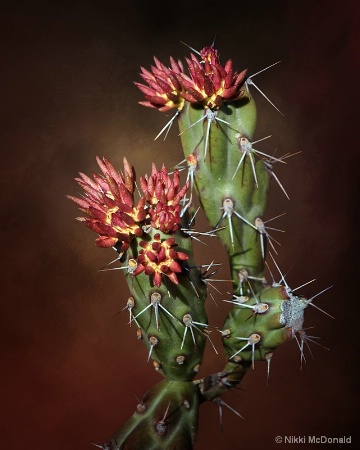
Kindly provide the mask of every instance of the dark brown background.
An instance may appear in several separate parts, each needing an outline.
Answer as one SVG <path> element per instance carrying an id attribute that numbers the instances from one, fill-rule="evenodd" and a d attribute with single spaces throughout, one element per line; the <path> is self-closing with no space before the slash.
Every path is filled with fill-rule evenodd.
<path id="1" fill-rule="evenodd" d="M 261 145 L 261 150 L 280 154 L 302 150 L 302 155 L 290 159 L 287 167 L 276 166 L 276 171 L 291 196 L 290 203 L 274 185 L 266 218 L 287 211 L 287 215 L 274 225 L 287 230 L 281 239 L 278 261 L 284 272 L 293 266 L 287 281 L 294 287 L 314 278 L 318 280 L 301 291 L 309 296 L 332 284 L 336 286 L 315 303 L 337 317 L 335 321 L 312 308 L 307 312 L 306 327 L 317 327 L 309 333 L 322 337 L 330 352 L 313 345 L 314 362 L 307 352 L 309 368 L 299 371 L 299 353 L 295 341 L 278 350 L 273 360 L 270 387 L 266 386 L 266 365 L 259 363 L 243 382 L 243 390 L 227 395 L 226 401 L 241 412 L 246 422 L 224 410 L 224 434 L 221 434 L 216 404 L 203 405 L 197 449 L 244 448 L 248 450 L 288 448 L 274 443 L 275 435 L 353 436 L 353 443 L 359 434 L 356 428 L 358 408 L 357 369 L 359 357 L 358 295 L 358 212 L 359 134 L 359 8 L 357 1 L 269 1 L 167 2 L 145 1 L 3 2 L 1 52 L 2 129 L 1 162 L 2 225 L 1 368 L 2 408 L 0 438 L 1 449 L 54 450 L 90 450 L 90 441 L 103 442 L 133 411 L 139 397 L 160 378 L 146 362 L 146 351 L 135 338 L 135 328 L 126 327 L 127 313 L 118 314 L 127 299 L 126 287 L 120 272 L 98 273 L 97 269 L 114 257 L 112 251 L 94 248 L 94 235 L 75 221 L 76 209 L 64 196 L 68 193 L 76 195 L 79 191 L 73 180 L 79 170 L 89 173 L 96 169 L 95 155 L 105 155 L 118 165 L 126 154 L 140 174 L 150 170 L 150 160 L 172 166 L 183 159 L 175 128 L 165 143 L 152 141 L 167 119 L 164 115 L 137 105 L 142 96 L 131 82 L 138 79 L 139 65 L 150 66 L 154 54 L 167 63 L 169 55 L 183 58 L 189 51 L 179 42 L 183 40 L 198 49 L 212 42 L 215 33 L 223 62 L 231 56 L 237 69 L 249 68 L 249 75 L 281 59 L 282 63 L 254 79 L 285 114 L 284 118 L 254 92 L 260 112 L 256 139 L 272 133 L 272 139 Z M 223 249 L 214 243 L 209 249 L 202 246 L 198 261 L 225 260 Z M 209 322 L 220 327 L 227 310 L 218 295 L 219 309 L 209 300 Z M 201 374 L 222 370 L 224 355 L 216 356 L 209 349 Z"/>

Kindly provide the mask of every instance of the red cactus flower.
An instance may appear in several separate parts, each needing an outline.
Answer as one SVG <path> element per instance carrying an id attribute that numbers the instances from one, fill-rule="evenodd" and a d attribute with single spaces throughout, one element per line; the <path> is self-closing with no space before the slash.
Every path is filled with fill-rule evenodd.
<path id="1" fill-rule="evenodd" d="M 105 158 L 101 159 L 97 156 L 97 161 L 103 175 L 93 175 L 94 180 L 80 172 L 80 178 L 74 178 L 85 191 L 85 195 L 81 198 L 69 196 L 88 217 L 81 217 L 77 219 L 85 224 L 88 227 L 100 235 L 96 240 L 96 245 L 100 247 L 112 247 L 118 243 L 121 243 L 120 251 L 125 251 L 129 246 L 132 236 L 141 236 L 142 230 L 140 223 L 146 218 L 145 205 L 145 199 L 141 198 L 135 208 L 133 203 L 134 179 L 134 172 L 132 167 L 124 157 L 123 161 L 124 167 L 124 175 L 119 174 L 110 162 Z"/>
<path id="2" fill-rule="evenodd" d="M 141 241 L 140 243 L 141 249 L 137 258 L 137 267 L 133 273 L 134 277 L 143 272 L 149 276 L 153 276 L 153 281 L 155 286 L 160 287 L 162 282 L 162 278 L 165 274 L 174 284 L 178 284 L 178 279 L 175 273 L 181 273 L 182 269 L 177 261 L 183 261 L 188 259 L 188 255 L 182 252 L 175 251 L 177 245 L 174 238 L 169 238 L 162 241 L 159 233 L 156 233 L 152 241 L 151 242 Z"/>
<path id="3" fill-rule="evenodd" d="M 141 75 L 148 86 L 140 83 L 135 83 L 140 90 L 144 93 L 147 100 L 139 103 L 145 106 L 159 109 L 163 112 L 176 107 L 180 111 L 183 107 L 183 100 L 193 103 L 197 103 L 213 110 L 218 108 L 225 102 L 238 100 L 244 93 L 243 87 L 245 79 L 246 70 L 239 73 L 234 72 L 232 61 L 228 60 L 224 66 L 220 65 L 218 50 L 212 46 L 203 48 L 200 52 L 201 62 L 192 53 L 190 58 L 186 58 L 190 76 L 185 74 L 181 62 L 176 63 L 171 57 L 171 70 L 155 58 L 156 67 L 152 67 L 150 72 L 143 68 Z"/>
<path id="4" fill-rule="evenodd" d="M 190 59 L 186 58 L 187 63 L 190 73 L 190 77 L 183 73 L 179 75 L 179 81 L 184 90 L 180 93 L 186 100 L 192 103 L 199 103 L 211 109 L 218 109 L 224 102 L 238 100 L 244 93 L 242 87 L 245 80 L 246 70 L 239 73 L 234 72 L 232 61 L 228 60 L 224 67 L 219 62 L 218 55 L 212 47 L 201 50 L 202 61 L 200 63 L 192 53 Z"/>
<path id="5" fill-rule="evenodd" d="M 176 63 L 174 59 L 170 57 L 171 69 L 169 69 L 154 56 L 155 66 L 151 66 L 151 72 L 141 67 L 141 73 L 140 75 L 147 84 L 147 85 L 136 82 L 134 83 L 144 94 L 147 100 L 139 102 L 141 104 L 148 107 L 155 108 L 163 112 L 175 108 L 182 110 L 184 103 L 184 98 L 179 94 L 182 88 L 178 80 L 178 75 L 183 72 L 183 67 L 181 62 Z"/>
<path id="6" fill-rule="evenodd" d="M 148 211 L 151 221 L 151 225 L 155 228 L 165 233 L 169 233 L 177 230 L 181 221 L 180 213 L 181 209 L 180 201 L 185 195 L 189 187 L 189 181 L 180 190 L 180 178 L 179 173 L 176 169 L 173 174 L 173 180 L 169 175 L 164 164 L 159 172 L 154 163 L 152 166 L 152 172 L 150 176 L 146 175 L 140 178 L 140 186 L 145 195 L 146 201 L 152 206 Z"/>

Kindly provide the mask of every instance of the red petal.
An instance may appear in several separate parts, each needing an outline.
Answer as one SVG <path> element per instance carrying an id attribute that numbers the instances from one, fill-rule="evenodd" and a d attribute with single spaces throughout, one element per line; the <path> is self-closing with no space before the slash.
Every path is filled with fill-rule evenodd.
<path id="1" fill-rule="evenodd" d="M 103 248 L 113 247 L 118 241 L 118 239 L 116 238 L 111 237 L 107 236 L 101 236 L 97 238 L 95 242 L 96 244 L 96 246 Z"/>
<path id="2" fill-rule="evenodd" d="M 156 286 L 159 287 L 161 286 L 162 276 L 159 272 L 156 272 L 154 276 L 154 277 L 153 281 Z"/>
<path id="3" fill-rule="evenodd" d="M 174 261 L 169 265 L 171 266 L 169 266 L 172 271 L 175 272 L 181 273 L 182 271 L 181 266 L 175 261 Z"/>
<path id="4" fill-rule="evenodd" d="M 175 284 L 177 284 L 175 285 L 179 284 L 178 278 L 177 277 L 175 273 L 173 272 L 169 273 L 171 274 L 167 274 L 169 279 Z"/>
<path id="5" fill-rule="evenodd" d="M 177 252 L 177 259 L 182 260 L 188 260 L 189 258 L 189 257 L 186 253 L 182 252 Z"/>

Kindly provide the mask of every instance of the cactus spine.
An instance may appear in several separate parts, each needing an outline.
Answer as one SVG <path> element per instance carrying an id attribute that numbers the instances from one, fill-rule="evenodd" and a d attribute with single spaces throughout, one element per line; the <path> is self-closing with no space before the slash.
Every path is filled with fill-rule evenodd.
<path id="1" fill-rule="evenodd" d="M 193 53 L 186 61 L 189 75 L 185 73 L 184 64 L 171 58 L 169 68 L 154 57 L 155 65 L 149 70 L 141 68 L 141 76 L 146 84 L 135 83 L 145 96 L 142 105 L 163 111 L 176 110 L 175 114 L 159 134 L 168 132 L 174 121 L 178 121 L 188 179 L 182 188 L 178 169 L 171 176 L 164 165 L 159 171 L 154 164 L 150 174 L 140 178 L 141 197 L 135 202 L 135 177 L 133 168 L 124 157 L 124 170 L 120 174 L 107 159 L 97 159 L 102 173 L 91 179 L 82 173 L 76 180 L 86 193 L 82 198 L 70 197 L 86 216 L 78 219 L 99 235 L 95 243 L 101 247 L 111 247 L 118 252 L 119 269 L 124 271 L 130 292 L 125 306 L 129 312 L 129 322 L 138 328 L 138 338 L 144 342 L 147 350 L 147 361 L 153 360 L 154 367 L 165 379 L 147 393 L 131 418 L 119 429 L 108 443 L 97 447 L 109 449 L 193 448 L 197 430 L 199 405 L 211 399 L 222 405 L 221 395 L 228 389 L 239 383 L 250 367 L 258 360 L 267 361 L 269 374 L 272 355 L 278 346 L 290 339 L 296 338 L 301 352 L 301 362 L 304 358 L 303 348 L 307 338 L 303 328 L 304 310 L 314 300 L 295 295 L 274 260 L 274 264 L 281 277 L 279 283 L 268 284 L 265 277 L 265 261 L 273 244 L 267 229 L 264 215 L 275 162 L 283 162 L 284 157 L 278 159 L 255 148 L 256 106 L 248 88 L 253 82 L 244 71 L 235 73 L 231 60 L 222 66 L 216 49 L 212 45 L 199 51 L 200 60 Z M 232 307 L 221 330 L 224 350 L 228 361 L 222 371 L 194 381 L 201 363 L 206 342 L 211 342 L 205 306 L 207 283 L 216 270 L 210 265 L 196 265 L 191 240 L 198 234 L 189 227 L 194 218 L 194 190 L 211 227 L 205 235 L 217 235 L 228 253 L 233 286 Z"/>

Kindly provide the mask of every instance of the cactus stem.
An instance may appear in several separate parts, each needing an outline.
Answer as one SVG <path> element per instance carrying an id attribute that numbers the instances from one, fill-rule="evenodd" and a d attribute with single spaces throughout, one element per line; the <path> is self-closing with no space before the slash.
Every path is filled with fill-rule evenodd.
<path id="1" fill-rule="evenodd" d="M 253 347 L 252 348 L 252 367 L 254 370 L 254 362 L 255 346 L 260 340 L 261 339 L 259 334 L 254 333 L 249 336 L 250 337 L 245 338 L 239 337 L 235 337 L 235 339 L 244 341 L 248 342 L 238 351 L 229 358 L 229 359 L 233 359 L 238 354 L 249 346 Z"/>
<path id="2" fill-rule="evenodd" d="M 166 124 L 160 131 L 154 139 L 155 142 L 159 137 L 160 137 L 162 133 L 166 131 L 165 135 L 163 140 L 165 141 L 168 134 L 172 125 L 175 120 L 179 115 L 181 111 L 179 110 L 177 110 L 177 111 L 175 114 Z"/>
<path id="3" fill-rule="evenodd" d="M 265 68 L 246 78 L 245 83 L 246 91 L 248 96 L 250 97 L 249 86 L 250 85 L 254 86 L 267 101 L 283 116 L 285 116 L 284 115 L 270 100 L 259 88 L 252 80 L 252 78 L 270 68 L 280 63 L 282 61 L 278 61 Z"/>
<path id="4" fill-rule="evenodd" d="M 230 126 L 230 123 L 224 120 L 217 117 L 217 110 L 213 110 L 209 108 L 205 108 L 205 115 L 192 124 L 187 128 L 180 133 L 179 132 L 179 136 L 180 136 L 187 131 L 193 127 L 197 124 L 205 120 L 207 120 L 207 126 L 205 138 L 204 158 L 204 162 L 205 161 L 207 154 L 210 132 L 210 127 L 213 122 L 216 126 L 218 121 L 219 122 L 220 122 Z"/>

